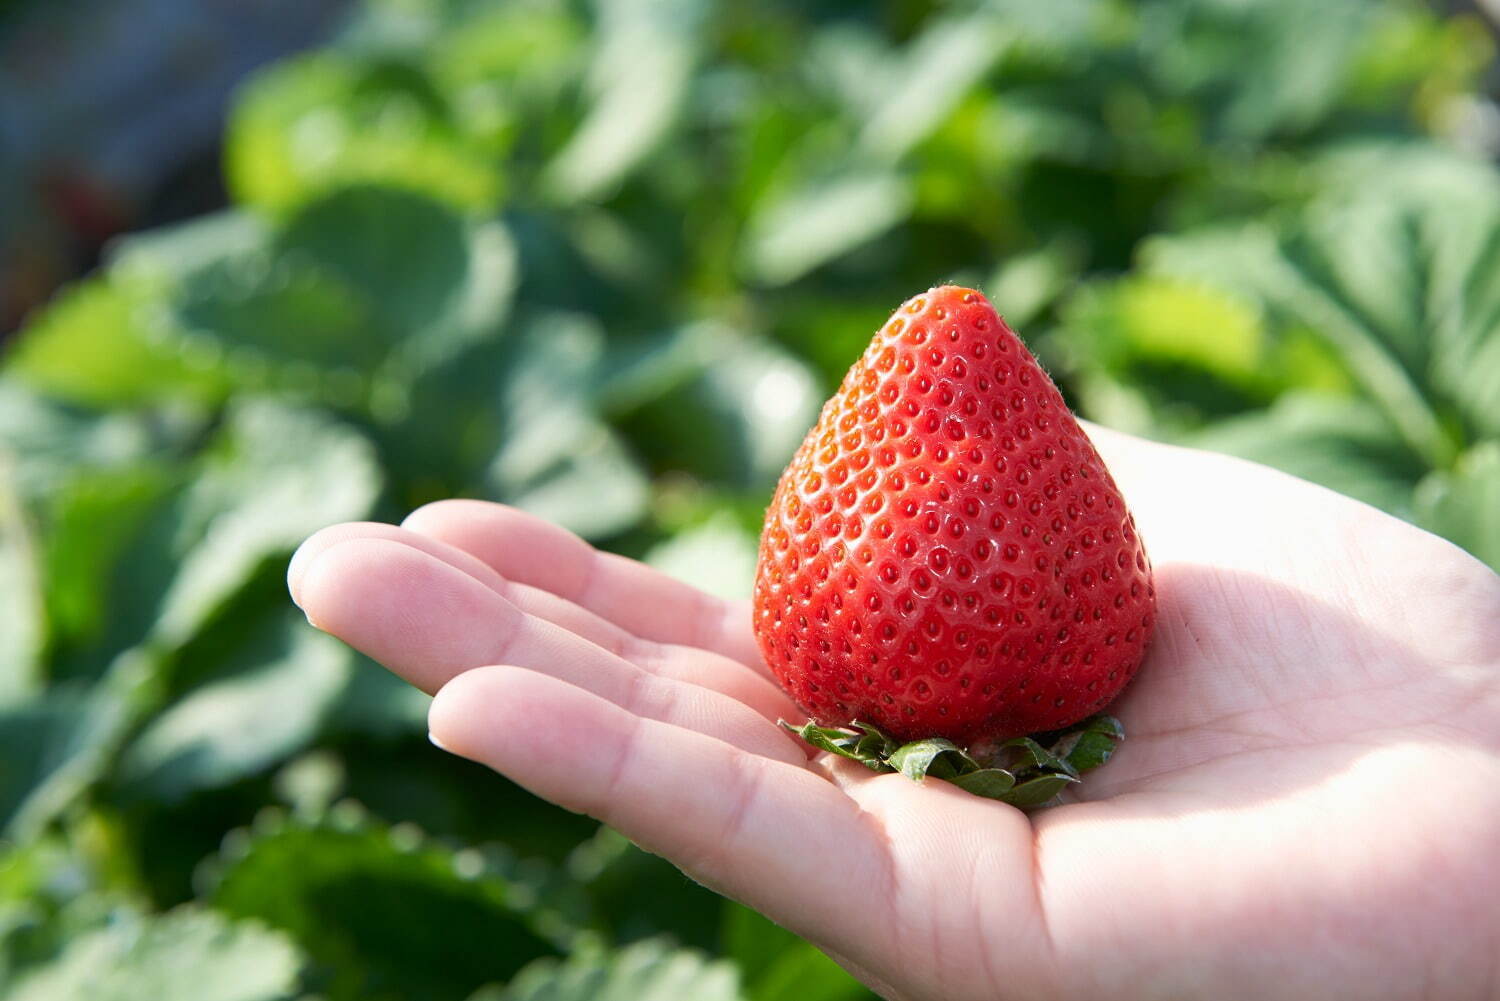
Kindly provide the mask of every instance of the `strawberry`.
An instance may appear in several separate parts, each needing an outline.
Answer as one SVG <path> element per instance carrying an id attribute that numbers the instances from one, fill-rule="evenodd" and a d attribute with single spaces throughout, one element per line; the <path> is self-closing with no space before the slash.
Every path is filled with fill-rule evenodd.
<path id="1" fill-rule="evenodd" d="M 847 375 L 782 476 L 765 518 L 754 592 L 754 629 L 761 652 L 780 683 L 815 723 L 841 728 L 860 723 L 882 740 L 914 741 L 941 736 L 943 746 L 995 746 L 1011 737 L 1068 727 L 1111 703 L 1138 670 L 1153 629 L 1155 599 L 1150 565 L 1125 502 L 1095 449 L 1043 369 L 980 292 L 945 285 L 911 299 L 891 317 Z"/>

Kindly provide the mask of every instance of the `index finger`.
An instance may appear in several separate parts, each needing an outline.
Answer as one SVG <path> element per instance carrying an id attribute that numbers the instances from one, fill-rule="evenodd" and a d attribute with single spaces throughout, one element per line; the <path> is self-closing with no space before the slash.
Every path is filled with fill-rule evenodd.
<path id="1" fill-rule="evenodd" d="M 549 521 L 498 503 L 458 499 L 434 502 L 412 512 L 402 524 L 408 530 L 448 543 L 477 557 L 507 579 L 550 592 L 604 618 L 635 635 L 651 641 L 695 647 L 719 653 L 767 673 L 751 632 L 748 602 L 719 599 L 634 560 L 598 551 L 574 534 Z"/>

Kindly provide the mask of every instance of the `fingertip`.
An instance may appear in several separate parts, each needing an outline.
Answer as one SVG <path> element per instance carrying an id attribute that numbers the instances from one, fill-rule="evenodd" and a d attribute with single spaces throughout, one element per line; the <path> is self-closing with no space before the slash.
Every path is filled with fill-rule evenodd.
<path id="1" fill-rule="evenodd" d="M 455 517 L 461 517 L 466 513 L 472 513 L 475 505 L 483 503 L 464 499 L 443 499 L 425 504 L 411 511 L 400 523 L 400 527 L 424 535 L 433 535 Z"/>
<path id="2" fill-rule="evenodd" d="M 310 569 L 320 556 L 333 546 L 377 529 L 390 528 L 382 524 L 371 522 L 350 522 L 325 527 L 307 538 L 294 552 L 287 569 L 287 587 L 294 603 L 303 608 L 304 582 Z"/>
<path id="3" fill-rule="evenodd" d="M 446 682 L 435 694 L 428 711 L 429 741 L 451 753 L 497 767 L 505 754 L 505 745 L 530 741 L 529 734 L 537 718 L 557 718 L 557 711 L 539 711 L 547 700 L 547 680 L 526 669 L 505 665 L 489 665 L 464 671 Z M 523 703 L 531 706 L 528 711 L 516 711 Z"/>

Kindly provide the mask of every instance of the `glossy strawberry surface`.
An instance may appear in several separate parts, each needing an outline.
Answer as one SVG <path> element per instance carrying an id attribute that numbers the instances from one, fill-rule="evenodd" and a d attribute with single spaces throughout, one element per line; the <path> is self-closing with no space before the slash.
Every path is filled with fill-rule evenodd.
<path id="1" fill-rule="evenodd" d="M 831 726 L 866 720 L 903 741 L 941 735 L 963 745 L 1063 727 L 1094 713 L 1115 698 L 1139 668 L 1154 625 L 1155 603 L 1150 564 L 1120 491 L 1049 377 L 980 293 L 948 285 L 915 297 L 895 312 L 850 371 L 781 478 L 765 519 L 754 593 L 754 629 L 763 657 L 785 689 L 814 720 Z"/>

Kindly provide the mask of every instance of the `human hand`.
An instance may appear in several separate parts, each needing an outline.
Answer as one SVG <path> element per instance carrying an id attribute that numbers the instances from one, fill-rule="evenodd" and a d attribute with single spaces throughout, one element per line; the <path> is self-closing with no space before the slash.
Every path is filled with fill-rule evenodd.
<path id="1" fill-rule="evenodd" d="M 890 999 L 1103 998 L 1500 998 L 1500 587 L 1500 577 L 1444 541 L 1348 499 L 1248 462 L 1154 444 L 1092 427 L 1088 430 L 1130 504 L 1156 569 L 1158 632 L 1140 676 L 1112 708 L 1128 738 L 1108 765 L 1087 777 L 1074 801 L 1029 815 L 932 779 L 922 783 L 816 755 L 775 725 L 802 717 L 770 679 L 752 641 L 748 605 L 721 602 L 621 557 L 598 553 L 561 529 L 500 505 L 450 500 L 419 509 L 400 527 L 357 523 L 327 529 L 303 544 L 288 573 L 292 594 L 311 620 L 436 695 L 429 726 L 439 746 L 492 767 L 542 796 L 605 821 L 699 880 L 799 932 Z"/>

